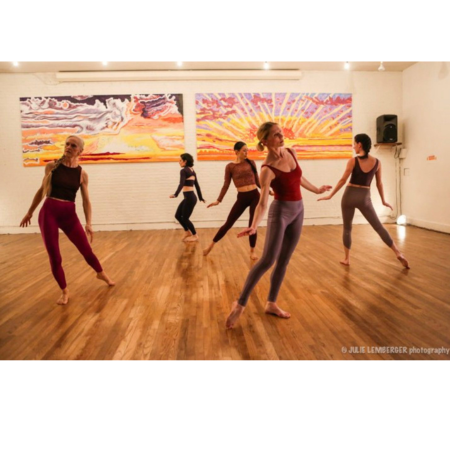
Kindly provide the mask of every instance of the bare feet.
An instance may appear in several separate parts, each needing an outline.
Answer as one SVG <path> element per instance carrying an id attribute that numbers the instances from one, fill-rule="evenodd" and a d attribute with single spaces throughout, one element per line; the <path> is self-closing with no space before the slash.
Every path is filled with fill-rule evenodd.
<path id="1" fill-rule="evenodd" d="M 69 299 L 69 291 L 66 287 L 66 289 L 62 290 L 61 296 L 57 301 L 56 303 L 59 305 L 65 305 L 68 303 Z"/>
<path id="2" fill-rule="evenodd" d="M 107 286 L 114 286 L 116 283 L 109 278 L 104 271 L 103 272 L 97 273 L 97 278 L 104 281 L 109 285 Z"/>
<path id="3" fill-rule="evenodd" d="M 195 242 L 199 240 L 198 237 L 198 235 L 193 235 L 184 239 L 184 242 Z"/>
<path id="4" fill-rule="evenodd" d="M 285 311 L 278 307 L 276 303 L 272 302 L 267 302 L 265 309 L 265 313 L 275 315 L 281 318 L 283 318 L 287 319 L 291 317 L 290 313 Z"/>
<path id="5" fill-rule="evenodd" d="M 213 248 L 215 244 L 213 241 L 208 247 L 203 250 L 203 255 L 206 256 L 210 253 Z"/>
<path id="6" fill-rule="evenodd" d="M 397 258 L 402 264 L 406 269 L 410 269 L 410 267 L 407 260 L 406 259 L 401 253 Z"/>
<path id="7" fill-rule="evenodd" d="M 245 309 L 246 308 L 240 305 L 235 301 L 232 305 L 232 310 L 229 315 L 226 321 L 226 328 L 228 329 L 232 329 Z"/>
<path id="8" fill-rule="evenodd" d="M 345 259 L 341 261 L 340 260 L 340 264 L 347 266 L 351 265 L 350 264 L 349 259 Z"/>
<path id="9" fill-rule="evenodd" d="M 192 233 L 190 231 L 186 231 L 184 237 L 183 235 L 182 241 L 186 241 L 184 240 L 186 239 L 191 236 L 192 236 Z"/>
<path id="10" fill-rule="evenodd" d="M 259 259 L 258 258 L 258 257 L 255 252 L 255 250 L 256 249 L 252 248 L 250 250 L 250 259 L 255 260 Z"/>

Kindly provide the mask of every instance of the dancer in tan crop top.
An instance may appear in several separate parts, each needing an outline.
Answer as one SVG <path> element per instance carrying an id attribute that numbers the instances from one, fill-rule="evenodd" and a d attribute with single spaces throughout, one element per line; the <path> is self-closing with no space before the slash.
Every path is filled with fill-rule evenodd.
<path id="1" fill-rule="evenodd" d="M 216 243 L 220 241 L 248 207 L 250 211 L 249 226 L 251 226 L 255 210 L 260 198 L 258 187 L 260 188 L 260 183 L 258 174 L 255 163 L 247 158 L 248 147 L 244 142 L 237 142 L 234 146 L 236 157 L 235 161 L 230 163 L 226 166 L 224 183 L 218 198 L 218 200 L 208 205 L 208 208 L 219 205 L 222 201 L 229 187 L 232 179 L 238 192 L 237 200 L 233 206 L 224 225 L 219 229 L 210 245 L 202 252 L 206 257 L 211 251 Z M 250 258 L 256 261 L 255 246 L 256 246 L 257 234 L 249 235 L 250 251 Z"/>
<path id="2" fill-rule="evenodd" d="M 318 201 L 331 199 L 346 182 L 351 174 L 350 180 L 343 195 L 341 204 L 343 217 L 343 240 L 345 256 L 341 264 L 348 266 L 350 265 L 351 232 L 353 219 L 356 207 L 358 208 L 386 245 L 393 250 L 397 258 L 406 269 L 409 269 L 409 263 L 393 241 L 388 231 L 384 228 L 377 215 L 372 203 L 370 195 L 370 185 L 374 177 L 376 177 L 377 186 L 383 205 L 392 209 L 391 205 L 385 201 L 382 181 L 381 176 L 381 164 L 379 160 L 369 155 L 371 147 L 371 140 L 369 136 L 365 134 L 359 134 L 355 136 L 353 147 L 356 153 L 356 157 L 348 161 L 346 169 L 342 177 L 329 195 L 318 199 Z"/>

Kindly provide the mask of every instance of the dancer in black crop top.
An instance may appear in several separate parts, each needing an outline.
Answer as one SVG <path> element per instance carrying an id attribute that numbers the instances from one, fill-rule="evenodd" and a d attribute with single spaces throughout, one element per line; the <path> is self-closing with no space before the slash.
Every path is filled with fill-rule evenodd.
<path id="1" fill-rule="evenodd" d="M 66 139 L 64 154 L 58 161 L 48 163 L 45 169 L 45 175 L 42 185 L 35 195 L 28 212 L 22 220 L 19 226 L 26 227 L 31 224 L 31 219 L 34 211 L 45 196 L 47 197 L 39 214 L 39 226 L 49 256 L 52 272 L 62 292 L 57 304 L 64 305 L 68 303 L 69 293 L 62 265 L 62 260 L 59 248 L 58 228 L 62 230 L 83 256 L 88 264 L 97 272 L 97 278 L 103 280 L 111 287 L 115 284 L 104 272 L 100 263 L 91 248 L 88 238 L 89 237 L 92 244 L 93 232 L 91 221 L 91 206 L 88 191 L 88 176 L 78 163 L 78 159 L 84 148 L 84 141 L 79 136 L 70 136 Z M 75 203 L 76 194 L 80 186 L 86 220 L 85 232 L 76 214 Z"/>
<path id="2" fill-rule="evenodd" d="M 180 182 L 175 194 L 171 195 L 170 198 L 176 198 L 182 190 L 184 198 L 178 207 L 175 216 L 177 220 L 182 226 L 185 231 L 184 242 L 193 242 L 198 241 L 198 236 L 193 224 L 189 219 L 197 202 L 197 198 L 194 192 L 194 185 L 195 187 L 200 201 L 205 202 L 198 181 L 197 175 L 192 168 L 194 164 L 193 158 L 189 153 L 185 153 L 180 156 L 179 164 L 182 168 L 180 172 Z"/>
<path id="3" fill-rule="evenodd" d="M 386 245 L 391 248 L 405 269 L 409 269 L 408 262 L 380 221 L 372 204 L 370 193 L 370 185 L 375 175 L 378 190 L 382 201 L 382 204 L 392 210 L 392 206 L 385 201 L 382 181 L 381 176 L 381 164 L 379 160 L 369 155 L 371 147 L 371 141 L 369 136 L 365 134 L 359 134 L 355 136 L 353 147 L 356 153 L 356 157 L 351 159 L 347 164 L 346 170 L 334 189 L 328 196 L 317 199 L 319 200 L 328 200 L 332 198 L 346 182 L 351 174 L 351 178 L 346 188 L 341 203 L 344 229 L 343 232 L 343 240 L 345 256 L 341 263 L 342 265 L 350 266 L 349 255 L 350 256 L 352 223 L 356 207 L 358 208 Z"/>

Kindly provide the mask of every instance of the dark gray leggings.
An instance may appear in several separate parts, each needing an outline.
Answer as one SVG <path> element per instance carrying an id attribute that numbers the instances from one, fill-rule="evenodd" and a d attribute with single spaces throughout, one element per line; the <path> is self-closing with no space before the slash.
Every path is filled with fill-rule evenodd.
<path id="1" fill-rule="evenodd" d="M 352 223 L 356 207 L 357 207 L 369 223 L 378 234 L 388 247 L 392 247 L 393 241 L 387 230 L 384 228 L 377 215 L 372 204 L 370 194 L 370 189 L 360 188 L 351 186 L 347 186 L 343 195 L 341 203 L 344 229 L 343 230 L 343 243 L 346 248 L 351 249 L 351 237 Z"/>
<path id="2" fill-rule="evenodd" d="M 290 259 L 299 241 L 302 229 L 304 213 L 303 204 L 303 200 L 295 201 L 282 201 L 274 200 L 270 207 L 268 217 L 268 223 L 263 254 L 261 258 L 249 272 L 238 302 L 242 306 L 246 306 L 250 294 L 260 279 L 264 274 L 276 261 L 276 265 L 271 275 L 271 284 L 268 299 L 269 302 L 276 302 L 277 297 Z"/>

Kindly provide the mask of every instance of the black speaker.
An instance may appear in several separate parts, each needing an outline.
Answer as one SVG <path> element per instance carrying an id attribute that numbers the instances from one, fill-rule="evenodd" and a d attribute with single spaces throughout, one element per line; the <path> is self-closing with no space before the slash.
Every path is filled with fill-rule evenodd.
<path id="1" fill-rule="evenodd" d="M 377 128 L 377 143 L 396 143 L 398 139 L 397 126 L 397 115 L 383 115 L 378 117 L 376 122 Z"/>

